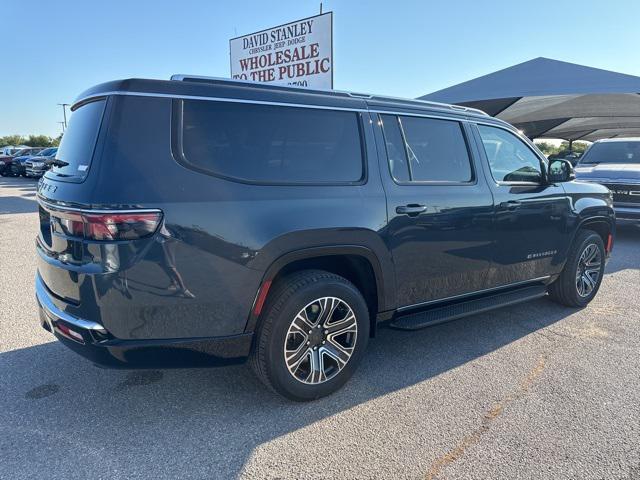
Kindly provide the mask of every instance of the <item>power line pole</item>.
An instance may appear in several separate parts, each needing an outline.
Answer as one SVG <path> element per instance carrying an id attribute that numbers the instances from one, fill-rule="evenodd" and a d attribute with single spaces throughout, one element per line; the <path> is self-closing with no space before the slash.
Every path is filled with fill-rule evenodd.
<path id="1" fill-rule="evenodd" d="M 66 107 L 70 105 L 71 104 L 65 103 L 60 103 L 57 105 L 62 106 L 63 111 L 63 115 L 64 121 L 63 123 L 64 127 L 63 132 L 65 128 L 66 130 L 67 124 L 66 111 Z"/>
<path id="2" fill-rule="evenodd" d="M 62 134 L 64 134 L 66 126 L 66 123 L 63 121 L 61 121 L 57 123 L 61 124 L 62 128 Z"/>

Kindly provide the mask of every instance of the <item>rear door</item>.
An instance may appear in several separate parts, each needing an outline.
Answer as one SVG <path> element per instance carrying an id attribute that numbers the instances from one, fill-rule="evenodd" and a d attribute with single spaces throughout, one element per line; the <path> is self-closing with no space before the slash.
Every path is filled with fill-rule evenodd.
<path id="1" fill-rule="evenodd" d="M 495 211 L 494 226 L 495 246 L 492 265 L 486 284 L 488 288 L 509 285 L 520 282 L 547 277 L 561 270 L 572 233 L 568 226 L 571 204 L 561 184 L 546 183 L 545 162 L 526 141 L 508 129 L 495 125 L 476 124 L 472 127 L 485 163 L 488 181 L 495 199 Z"/>
<path id="2" fill-rule="evenodd" d="M 483 289 L 491 258 L 493 202 L 491 191 L 478 173 L 468 142 L 469 132 L 464 123 L 455 118 L 436 118 L 404 114 L 379 114 L 377 131 L 383 183 L 387 195 L 388 223 L 384 237 L 395 264 L 399 308 L 410 307 Z"/>

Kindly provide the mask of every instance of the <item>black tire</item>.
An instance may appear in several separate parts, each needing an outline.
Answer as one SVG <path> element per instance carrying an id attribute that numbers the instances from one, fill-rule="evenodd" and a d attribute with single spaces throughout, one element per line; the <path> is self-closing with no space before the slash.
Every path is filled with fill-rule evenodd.
<path id="1" fill-rule="evenodd" d="M 551 299 L 558 303 L 571 307 L 583 308 L 594 298 L 600 287 L 604 275 L 605 261 L 605 250 L 603 240 L 596 232 L 589 230 L 580 230 L 577 235 L 566 263 L 562 272 L 556 281 L 549 286 L 549 292 Z M 577 283 L 579 265 L 581 257 L 585 250 L 593 244 L 598 250 L 600 262 L 598 277 L 591 291 L 587 295 L 582 295 L 579 291 Z"/>
<path id="2" fill-rule="evenodd" d="M 2 170 L 4 171 L 0 172 L 0 176 L 5 177 L 9 174 L 8 173 L 6 170 Z"/>
<path id="3" fill-rule="evenodd" d="M 343 386 L 355 371 L 363 356 L 368 342 L 370 326 L 367 305 L 360 291 L 350 282 L 344 278 L 326 271 L 316 270 L 305 270 L 289 275 L 273 286 L 262 314 L 256 334 L 256 340 L 250 358 L 250 365 L 259 379 L 272 390 L 291 400 L 298 401 L 309 401 L 331 394 Z M 328 379 L 316 384 L 303 383 L 290 372 L 285 359 L 285 351 L 289 330 L 298 313 L 319 299 L 328 297 L 336 298 L 345 303 L 355 316 L 357 332 L 353 341 L 352 353 L 344 366 L 331 376 L 327 375 Z"/>

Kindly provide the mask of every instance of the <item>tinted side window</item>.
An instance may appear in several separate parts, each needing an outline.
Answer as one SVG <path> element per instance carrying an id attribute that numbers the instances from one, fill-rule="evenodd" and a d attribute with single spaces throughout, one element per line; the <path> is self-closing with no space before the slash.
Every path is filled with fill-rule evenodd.
<path id="1" fill-rule="evenodd" d="M 392 115 L 380 115 L 383 125 L 383 130 L 390 171 L 394 179 L 399 182 L 408 182 L 410 179 L 406 151 L 402 135 L 397 117 Z"/>
<path id="2" fill-rule="evenodd" d="M 415 117 L 401 117 L 400 121 L 404 133 L 409 163 L 411 181 L 470 182 L 473 178 L 471 164 L 465 140 L 460 123 L 454 121 Z"/>
<path id="3" fill-rule="evenodd" d="M 364 177 L 363 160 L 358 113 L 354 112 L 223 102 L 185 100 L 177 101 L 177 108 L 182 107 L 180 153 L 184 162 L 202 171 L 226 177 L 257 183 L 352 183 L 361 181 Z"/>
<path id="4" fill-rule="evenodd" d="M 500 182 L 529 182 L 540 183 L 542 179 L 541 165 L 540 160 L 526 144 L 515 135 L 503 129 L 484 125 L 477 125 L 494 179 Z"/>

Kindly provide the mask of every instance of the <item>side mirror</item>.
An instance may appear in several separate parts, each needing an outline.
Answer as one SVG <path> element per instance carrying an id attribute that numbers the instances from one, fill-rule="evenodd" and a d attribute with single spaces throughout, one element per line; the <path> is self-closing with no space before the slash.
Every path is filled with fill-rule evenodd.
<path id="1" fill-rule="evenodd" d="M 548 181 L 551 183 L 567 182 L 575 179 L 575 175 L 574 170 L 572 164 L 568 160 L 562 159 L 554 159 L 549 163 L 548 176 Z"/>

